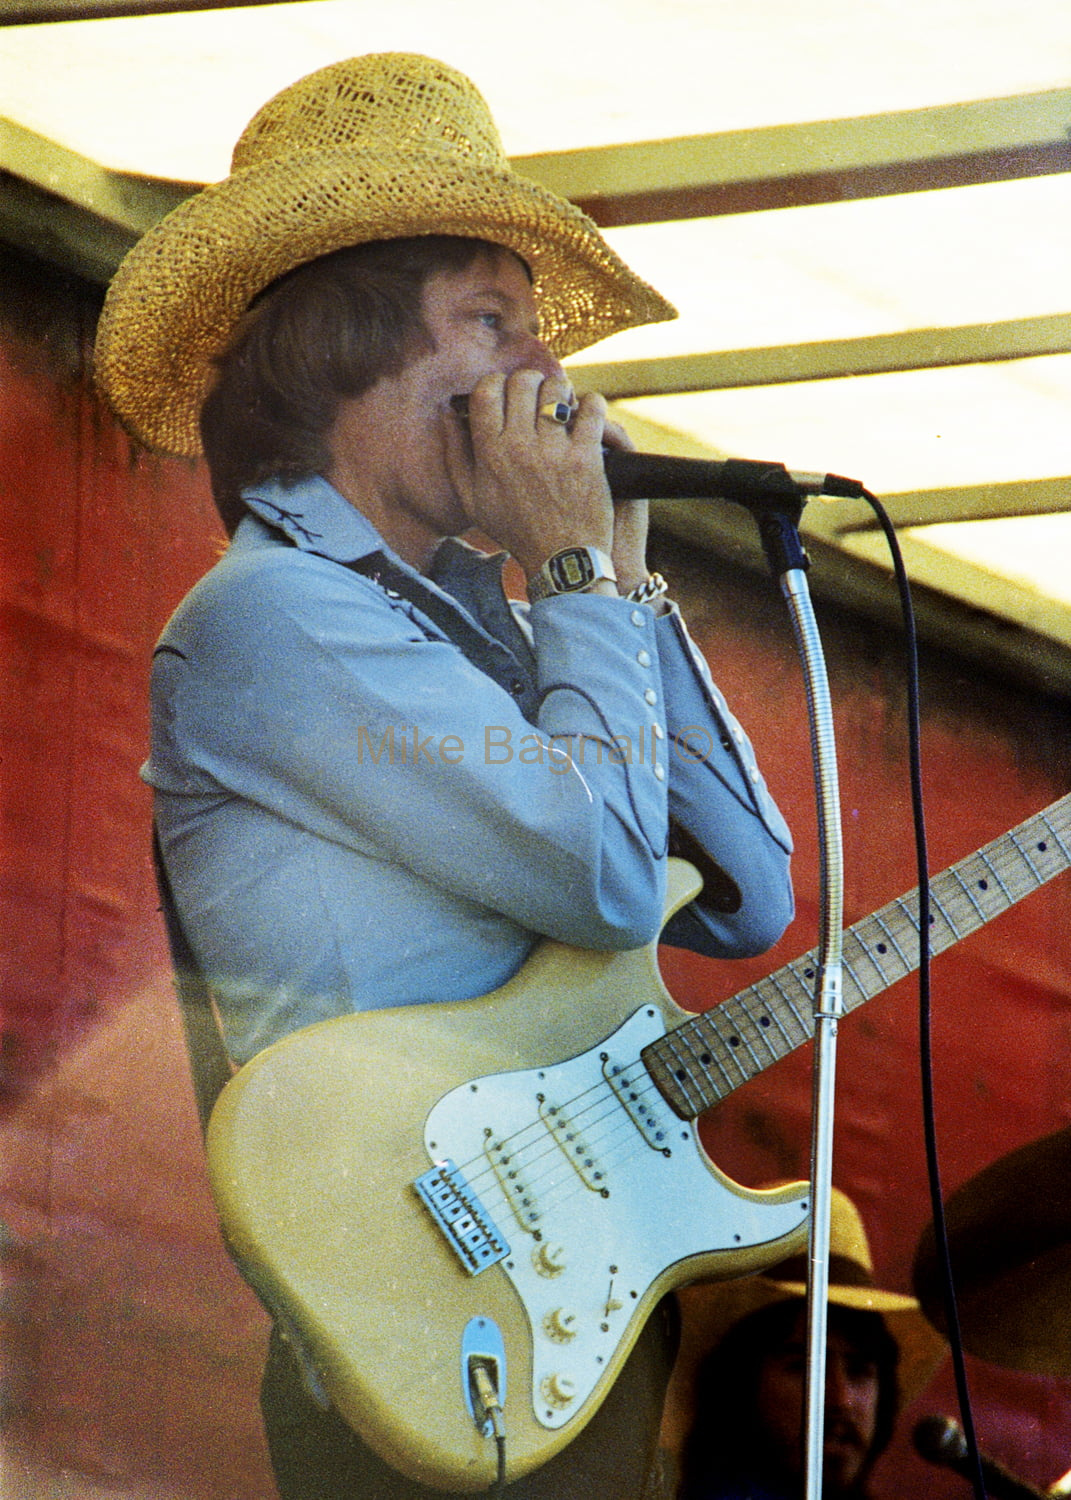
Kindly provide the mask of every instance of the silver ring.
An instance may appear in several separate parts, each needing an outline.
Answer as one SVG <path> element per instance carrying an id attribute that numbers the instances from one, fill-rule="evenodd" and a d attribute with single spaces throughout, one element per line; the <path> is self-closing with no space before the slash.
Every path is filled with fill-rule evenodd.
<path id="1" fill-rule="evenodd" d="M 544 403 L 538 409 L 537 413 L 538 417 L 547 419 L 564 426 L 570 422 L 574 414 L 574 409 L 568 402 L 562 401 Z"/>

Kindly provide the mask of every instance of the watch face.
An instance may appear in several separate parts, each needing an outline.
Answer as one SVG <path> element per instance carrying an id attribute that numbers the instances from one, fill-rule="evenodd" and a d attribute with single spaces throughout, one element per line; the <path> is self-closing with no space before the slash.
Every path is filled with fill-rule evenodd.
<path id="1" fill-rule="evenodd" d="M 549 567 L 553 575 L 556 590 L 560 592 L 570 592 L 584 588 L 595 579 L 595 572 L 593 563 L 586 549 L 576 548 L 560 552 L 550 559 Z"/>

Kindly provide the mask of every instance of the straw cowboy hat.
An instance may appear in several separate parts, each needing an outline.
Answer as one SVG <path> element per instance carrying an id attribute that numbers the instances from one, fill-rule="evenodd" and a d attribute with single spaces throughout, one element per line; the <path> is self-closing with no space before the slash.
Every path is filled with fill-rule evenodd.
<path id="1" fill-rule="evenodd" d="M 902 1409 L 928 1385 L 947 1348 L 944 1341 L 927 1320 L 914 1297 L 877 1288 L 874 1283 L 873 1265 L 866 1233 L 858 1210 L 845 1193 L 833 1187 L 830 1207 L 829 1304 L 881 1314 L 898 1347 L 898 1409 Z M 677 1452 L 691 1422 L 696 1378 L 701 1361 L 739 1321 L 777 1302 L 806 1297 L 806 1255 L 801 1255 L 767 1269 L 764 1273 L 728 1282 L 695 1284 L 678 1292 L 682 1319 L 680 1348 L 669 1390 L 663 1436 L 665 1446 Z"/>
<path id="2" fill-rule="evenodd" d="M 234 149 L 231 175 L 182 203 L 139 241 L 121 264 L 108 293 L 96 338 L 97 383 L 127 428 L 151 447 L 189 456 L 201 452 L 198 418 L 214 364 L 252 298 L 284 272 L 340 248 L 376 240 L 438 234 L 484 239 L 517 252 L 531 270 L 545 341 L 560 358 L 625 328 L 675 317 L 675 308 L 627 268 L 580 209 L 511 170 L 485 101 L 468 79 L 447 65 L 413 53 L 382 53 L 342 61 L 313 73 L 280 92 L 255 115 Z"/>

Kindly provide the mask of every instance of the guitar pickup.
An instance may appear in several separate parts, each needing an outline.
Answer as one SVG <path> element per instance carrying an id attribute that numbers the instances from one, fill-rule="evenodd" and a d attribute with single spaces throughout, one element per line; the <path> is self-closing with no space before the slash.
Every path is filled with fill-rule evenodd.
<path id="1" fill-rule="evenodd" d="M 509 1245 L 499 1231 L 493 1219 L 467 1182 L 464 1175 L 451 1160 L 444 1160 L 415 1181 L 414 1188 L 468 1273 L 475 1275 L 506 1257 L 510 1252 Z"/>
<path id="2" fill-rule="evenodd" d="M 519 1154 L 504 1141 L 487 1138 L 484 1148 L 488 1161 L 495 1173 L 506 1199 L 522 1230 L 531 1234 L 536 1234 L 542 1216 L 536 1196 L 518 1160 Z"/>
<path id="3" fill-rule="evenodd" d="M 666 1110 L 642 1062 L 626 1068 L 615 1063 L 603 1053 L 603 1075 L 622 1106 L 650 1147 L 668 1157 L 672 1154 L 670 1146 L 671 1127 Z"/>
<path id="4" fill-rule="evenodd" d="M 573 1168 L 587 1187 L 605 1198 L 609 1196 L 605 1173 L 598 1158 L 585 1139 L 572 1117 L 562 1106 L 548 1103 L 544 1097 L 538 1096 L 540 1117 L 547 1129 Z"/>

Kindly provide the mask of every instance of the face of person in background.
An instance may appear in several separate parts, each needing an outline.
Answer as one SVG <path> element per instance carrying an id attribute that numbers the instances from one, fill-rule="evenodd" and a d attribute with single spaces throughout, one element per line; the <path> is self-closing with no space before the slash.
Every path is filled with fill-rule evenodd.
<path id="1" fill-rule="evenodd" d="M 828 1497 L 852 1496 L 866 1468 L 876 1434 L 880 1383 L 878 1367 L 870 1353 L 858 1348 L 834 1308 L 830 1309 L 827 1338 L 823 1463 L 823 1494 Z M 756 1397 L 758 1428 L 767 1447 L 762 1457 L 767 1465 L 795 1481 L 804 1475 L 804 1410 L 807 1359 L 806 1308 L 803 1302 L 783 1341 L 770 1350 L 760 1366 Z"/>

